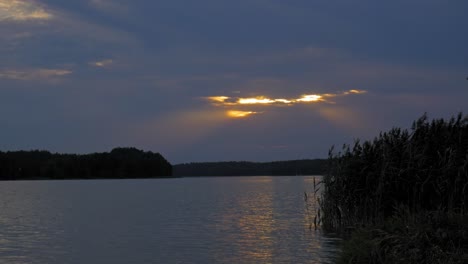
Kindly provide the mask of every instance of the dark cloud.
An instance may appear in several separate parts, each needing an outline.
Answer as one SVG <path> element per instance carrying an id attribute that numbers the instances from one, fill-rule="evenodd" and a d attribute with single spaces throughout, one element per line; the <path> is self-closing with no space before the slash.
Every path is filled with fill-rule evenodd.
<path id="1" fill-rule="evenodd" d="M 0 0 L 0 120 L 5 125 L 0 132 L 0 150 L 43 148 L 55 151 L 74 152 L 104 151 L 116 146 L 133 146 L 162 152 L 173 162 L 212 160 L 272 160 L 317 157 L 324 157 L 332 144 L 340 145 L 357 137 L 370 138 L 381 130 L 397 126 L 409 126 L 412 120 L 427 112 L 430 116 L 439 117 L 466 111 L 467 85 L 468 37 L 464 32 L 468 24 L 468 18 L 464 12 L 468 7 L 464 1 L 446 1 L 430 0 L 378 2 L 373 1 L 247 0 L 236 1 L 218 0 L 189 1 L 107 0 L 40 0 L 18 5 L 6 12 L 5 5 L 12 5 L 12 1 Z M 223 110 L 210 106 L 204 98 L 208 96 L 294 98 L 306 94 L 338 94 L 352 89 L 367 90 L 367 94 L 334 98 L 333 103 L 259 109 L 230 109 L 260 113 L 241 119 L 228 118 Z"/>

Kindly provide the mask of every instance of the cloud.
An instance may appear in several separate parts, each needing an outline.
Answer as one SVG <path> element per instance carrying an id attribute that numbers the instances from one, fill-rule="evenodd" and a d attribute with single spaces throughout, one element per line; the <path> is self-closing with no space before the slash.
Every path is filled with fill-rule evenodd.
<path id="1" fill-rule="evenodd" d="M 342 51 L 337 49 L 327 48 L 315 46 L 305 46 L 305 47 L 281 51 L 265 53 L 263 54 L 257 54 L 249 56 L 249 58 L 243 58 L 242 63 L 255 64 L 261 64 L 280 63 L 302 61 L 307 61 L 330 60 L 337 60 L 342 59 L 347 57 L 346 53 Z"/>
<path id="2" fill-rule="evenodd" d="M 248 98 L 223 96 L 216 96 L 206 97 L 205 99 L 209 101 L 213 106 L 227 108 L 226 116 L 230 118 L 245 118 L 254 115 L 264 113 L 247 110 L 231 109 L 235 108 L 255 107 L 257 109 L 269 106 L 286 106 L 290 107 L 299 104 L 306 104 L 325 103 L 334 104 L 334 102 L 330 100 L 331 98 L 363 94 L 367 93 L 367 91 L 353 89 L 344 92 L 338 93 L 310 94 L 304 94 L 298 98 L 272 98 L 265 96 L 252 97 Z"/>
<path id="3" fill-rule="evenodd" d="M 102 23 L 107 19 L 101 17 L 97 18 L 91 17 L 85 12 L 77 12 L 76 9 L 68 9 L 58 4 L 47 5 L 35 0 L 0 0 L 0 23 L 4 22 L 9 24 L 0 28 L 0 40 L 5 41 L 13 48 L 17 48 L 19 42 L 29 46 L 35 45 L 34 49 L 30 49 L 22 51 L 18 50 L 14 53 L 19 54 L 34 52 L 41 52 L 37 49 L 46 48 L 45 53 L 52 54 L 57 50 L 61 53 L 60 49 L 65 49 L 64 45 L 59 45 L 53 49 L 48 48 L 48 43 L 60 40 L 70 43 L 67 48 L 71 48 L 72 45 L 77 48 L 75 52 L 70 53 L 70 58 L 78 52 L 98 54 L 104 57 L 111 57 L 105 54 L 115 53 L 119 49 L 127 51 L 130 49 L 136 49 L 141 45 L 133 33 L 107 23 Z M 34 42 L 27 43 L 25 39 L 30 39 L 34 36 Z M 39 23 L 37 22 L 52 21 L 55 23 Z M 27 34 L 19 35 L 22 32 L 27 32 Z M 17 23 L 19 22 L 32 22 L 30 23 Z M 17 22 L 13 24 L 7 22 Z"/>
<path id="4" fill-rule="evenodd" d="M 345 96 L 355 94 L 363 94 L 368 91 L 352 89 L 341 93 L 310 94 L 305 94 L 298 98 L 291 98 L 287 99 L 283 98 L 270 98 L 265 96 L 261 96 L 248 98 L 239 98 L 224 96 L 215 96 L 207 97 L 206 99 L 216 106 L 228 106 L 251 105 L 284 105 L 291 106 L 296 104 L 305 103 L 328 102 L 332 102 L 328 99 L 340 96 Z"/>
<path id="5" fill-rule="evenodd" d="M 123 4 L 118 2 L 114 0 L 90 0 L 89 2 L 91 6 L 95 8 L 106 12 L 117 13 L 124 13 L 128 12 L 128 7 Z"/>
<path id="6" fill-rule="evenodd" d="M 249 111 L 245 111 L 231 110 L 226 112 L 229 117 L 236 118 L 244 118 L 250 116 L 250 115 L 259 114 L 259 112 Z"/>
<path id="7" fill-rule="evenodd" d="M 0 22 L 5 21 L 18 21 L 41 20 L 49 20 L 53 18 L 53 14 L 49 12 L 42 6 L 35 1 L 11 0 L 0 0 Z"/>
<path id="8" fill-rule="evenodd" d="M 102 53 L 103 50 L 108 51 L 116 50 L 118 46 L 127 49 L 136 47 L 138 45 L 138 41 L 132 33 L 88 19 L 80 14 L 71 13 L 66 11 L 60 11 L 57 15 L 57 19 L 58 23 L 54 25 L 54 32 L 58 33 L 61 38 L 79 38 L 80 41 L 92 41 L 96 48 L 100 48 Z M 109 47 L 110 44 L 114 45 L 111 50 Z"/>
<path id="9" fill-rule="evenodd" d="M 190 60 L 198 64 L 213 64 L 217 65 L 221 63 L 235 66 L 246 67 L 258 67 L 258 65 L 266 65 L 270 66 L 275 65 L 283 65 L 287 63 L 319 63 L 321 64 L 351 59 L 351 55 L 342 50 L 334 48 L 330 48 L 319 46 L 309 45 L 305 45 L 298 48 L 260 49 L 253 52 L 247 51 L 234 52 L 230 51 L 226 52 L 221 50 L 201 50 L 202 52 L 192 53 L 193 49 L 190 47 L 177 47 L 174 51 L 175 55 L 179 57 L 186 58 L 190 57 Z M 171 59 L 173 56 L 171 53 Z"/>
<path id="10" fill-rule="evenodd" d="M 104 68 L 109 66 L 113 64 L 114 63 L 112 59 L 105 59 L 105 60 L 90 62 L 89 65 L 96 67 Z"/>
<path id="11" fill-rule="evenodd" d="M 49 69 L 42 68 L 38 69 L 18 70 L 0 70 L 0 79 L 26 80 L 50 80 L 50 79 L 54 80 L 61 77 L 68 75 L 72 73 L 72 71 L 64 69 Z"/>

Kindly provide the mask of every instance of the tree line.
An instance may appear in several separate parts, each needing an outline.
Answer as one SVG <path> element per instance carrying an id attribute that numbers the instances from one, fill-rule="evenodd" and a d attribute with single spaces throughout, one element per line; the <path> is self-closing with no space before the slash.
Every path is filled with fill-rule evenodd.
<path id="1" fill-rule="evenodd" d="M 211 162 L 189 163 L 174 165 L 174 176 L 183 177 L 218 176 L 276 176 L 299 175 L 321 175 L 325 170 L 325 166 L 326 160 L 322 159 L 307 159 L 303 160 L 280 161 L 272 162 L 250 162 L 242 161 L 220 162 Z"/>
<path id="2" fill-rule="evenodd" d="M 111 152 L 86 154 L 84 155 L 51 153 L 47 151 L 41 151 L 37 150 L 29 151 L 14 151 L 4 152 L 0 151 L 0 180 L 17 180 L 40 179 L 94 179 L 129 178 L 147 178 L 172 177 L 172 166 L 160 153 L 147 152 L 133 148 L 115 148 Z"/>

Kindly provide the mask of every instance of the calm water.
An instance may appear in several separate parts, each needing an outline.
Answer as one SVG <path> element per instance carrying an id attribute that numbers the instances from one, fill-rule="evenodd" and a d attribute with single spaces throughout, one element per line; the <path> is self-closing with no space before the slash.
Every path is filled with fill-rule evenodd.
<path id="1" fill-rule="evenodd" d="M 33 263 L 49 264 L 84 263 L 248 263 L 330 263 L 336 252 L 336 240 L 324 236 L 321 232 L 308 229 L 309 222 L 303 199 L 304 191 L 312 192 L 313 177 L 297 177 L 241 177 L 219 178 L 194 178 L 139 180 L 42 181 L 0 182 L 0 263 L 18 264 Z"/>

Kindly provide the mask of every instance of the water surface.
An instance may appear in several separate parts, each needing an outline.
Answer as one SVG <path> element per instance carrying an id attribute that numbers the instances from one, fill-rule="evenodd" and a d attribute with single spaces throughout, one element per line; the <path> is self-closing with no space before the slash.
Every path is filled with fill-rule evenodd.
<path id="1" fill-rule="evenodd" d="M 61 264 L 66 263 L 103 263 L 107 264 L 150 263 L 331 263 L 336 253 L 336 240 L 323 235 L 320 231 L 309 230 L 312 212 L 306 209 L 304 202 L 304 191 L 313 192 L 313 177 L 297 176 L 293 177 L 230 177 L 129 180 L 41 181 L 0 182 L 0 263 L 22 264 L 37 263 Z"/>

